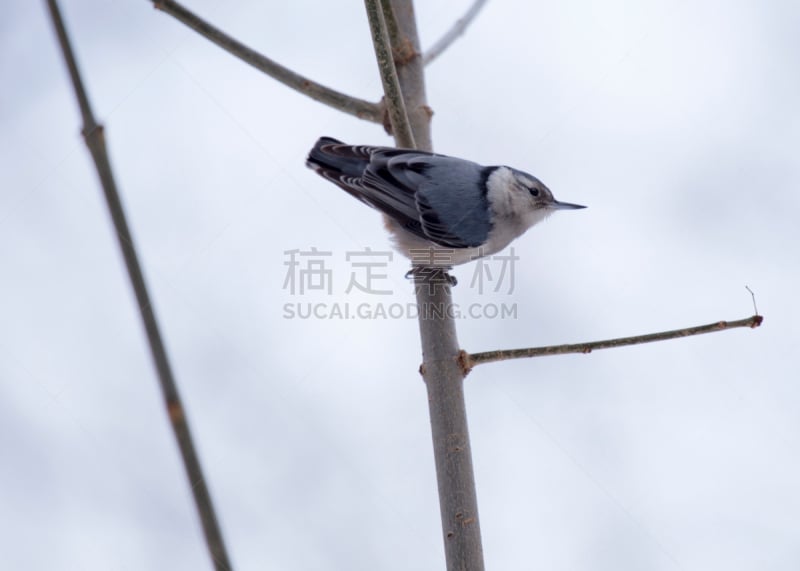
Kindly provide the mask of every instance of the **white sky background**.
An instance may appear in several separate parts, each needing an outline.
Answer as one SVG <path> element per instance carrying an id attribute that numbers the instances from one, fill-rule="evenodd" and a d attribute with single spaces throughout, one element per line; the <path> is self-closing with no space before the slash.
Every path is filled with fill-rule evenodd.
<path id="1" fill-rule="evenodd" d="M 462 319 L 458 325 L 461 345 L 471 351 L 593 340 L 746 317 L 753 312 L 746 284 L 756 292 L 764 327 L 583 355 L 480 366 L 465 381 L 488 569 L 795 570 L 800 564 L 798 298 L 800 90 L 800 9 L 795 2 L 515 2 L 492 0 L 469 32 L 427 70 L 435 146 L 439 152 L 531 171 L 564 200 L 589 205 L 585 211 L 558 214 L 515 243 L 519 260 L 513 294 L 471 290 L 472 267 L 459 268 L 455 299 L 462 304 L 517 303 L 518 320 Z M 284 319 L 285 302 L 411 302 L 406 263 L 397 255 L 387 269 L 392 297 L 344 292 L 352 268 L 344 259 L 349 250 L 389 250 L 379 216 L 305 168 L 304 157 L 317 136 L 330 135 L 352 143 L 392 144 L 380 127 L 340 114 L 289 90 L 221 51 L 145 2 L 71 1 L 61 4 L 97 115 L 106 125 L 112 161 L 236 569 L 442 569 L 444 560 L 416 320 L 410 319 Z M 16 0 L 0 7 L 0 459 L 0 548 L 6 569 L 206 569 L 209 564 L 122 262 L 88 154 L 79 135 L 80 119 L 42 2 Z M 369 100 L 378 99 L 379 83 L 362 2 L 189 2 L 189 6 L 247 44 L 309 77 Z M 333 252 L 334 295 L 293 296 L 283 289 L 285 250 L 313 247 Z M 469 3 L 439 1 L 417 6 L 423 45 L 431 45 Z"/>

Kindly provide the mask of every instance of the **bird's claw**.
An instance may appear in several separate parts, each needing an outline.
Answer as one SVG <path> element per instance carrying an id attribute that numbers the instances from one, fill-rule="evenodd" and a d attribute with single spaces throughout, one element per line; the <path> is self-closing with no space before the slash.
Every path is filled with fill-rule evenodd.
<path id="1" fill-rule="evenodd" d="M 414 266 L 404 275 L 408 279 L 414 279 L 416 283 L 422 284 L 426 284 L 430 287 L 439 284 L 446 283 L 452 287 L 456 286 L 458 282 L 455 276 L 452 275 L 447 271 L 451 268 L 445 267 L 436 267 Z"/>

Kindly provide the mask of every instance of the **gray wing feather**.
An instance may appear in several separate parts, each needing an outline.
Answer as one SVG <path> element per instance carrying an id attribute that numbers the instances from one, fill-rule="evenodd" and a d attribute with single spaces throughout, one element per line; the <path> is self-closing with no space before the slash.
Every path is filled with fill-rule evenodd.
<path id="1" fill-rule="evenodd" d="M 485 190 L 485 181 L 490 169 L 465 160 L 413 150 L 386 147 L 350 146 L 325 137 L 319 141 L 309 157 L 309 166 L 360 200 L 392 217 L 408 231 L 442 246 L 456 248 L 476 247 L 486 242 L 491 226 L 488 202 Z"/>
<path id="2" fill-rule="evenodd" d="M 369 194 L 376 197 L 393 211 L 386 213 L 394 216 L 409 231 L 445 247 L 460 248 L 476 247 L 486 242 L 491 226 L 487 197 L 485 192 L 483 167 L 471 162 L 444 156 L 392 149 L 388 151 L 374 154 L 362 178 L 364 186 Z M 401 219 L 395 215 L 398 211 L 403 214 Z"/>
<path id="3" fill-rule="evenodd" d="M 425 234 L 435 242 L 455 247 L 476 247 L 485 243 L 491 230 L 490 210 L 485 185 L 486 169 L 472 162 L 446 157 L 433 157 L 424 173 L 426 180 L 419 185 L 416 195 L 416 201 Z"/>

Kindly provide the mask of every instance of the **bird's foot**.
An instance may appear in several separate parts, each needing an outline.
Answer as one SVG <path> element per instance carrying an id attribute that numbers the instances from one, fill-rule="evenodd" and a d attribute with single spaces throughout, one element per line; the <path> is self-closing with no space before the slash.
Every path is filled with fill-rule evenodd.
<path id="1" fill-rule="evenodd" d="M 414 266 L 404 275 L 408 279 L 414 279 L 415 283 L 428 285 L 429 288 L 434 287 L 438 284 L 446 283 L 452 287 L 456 286 L 458 282 L 455 276 L 451 275 L 448 271 L 451 267 L 438 267 Z"/>

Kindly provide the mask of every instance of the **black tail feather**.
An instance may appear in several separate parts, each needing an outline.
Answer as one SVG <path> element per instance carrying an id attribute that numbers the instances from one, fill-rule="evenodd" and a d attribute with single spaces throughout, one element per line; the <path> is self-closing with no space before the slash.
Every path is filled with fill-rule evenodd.
<path id="1" fill-rule="evenodd" d="M 360 148 L 348 145 L 330 137 L 321 137 L 316 143 L 310 152 L 305 164 L 326 178 L 333 180 L 341 179 L 343 177 L 361 177 L 369 163 L 370 157 L 369 153 L 363 151 L 359 152 Z"/>

